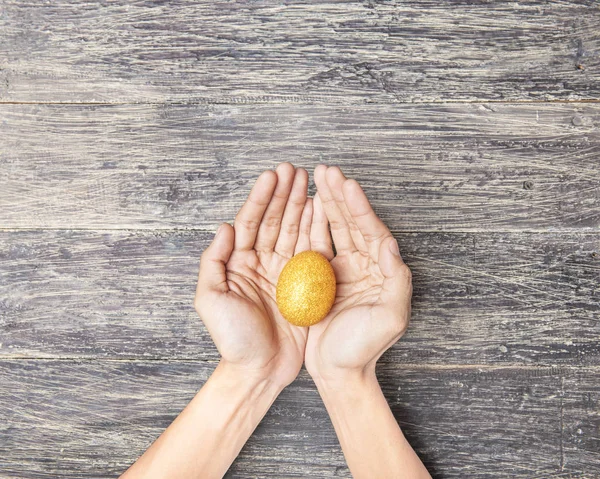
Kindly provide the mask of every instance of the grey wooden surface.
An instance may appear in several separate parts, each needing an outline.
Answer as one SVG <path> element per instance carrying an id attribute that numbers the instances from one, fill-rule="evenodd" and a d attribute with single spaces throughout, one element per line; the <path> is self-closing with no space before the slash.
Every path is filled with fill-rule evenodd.
<path id="1" fill-rule="evenodd" d="M 597 231 L 600 224 L 600 177 L 597 172 L 600 153 L 600 105 L 596 103 L 538 104 L 458 104 L 444 105 L 376 105 L 347 107 L 326 105 L 31 105 L 0 105 L 0 146 L 2 221 L 6 228 L 198 228 L 214 230 L 220 222 L 233 218 L 257 172 L 286 160 L 311 169 L 320 162 L 338 165 L 362 182 L 382 217 L 392 229 L 401 231 L 578 230 Z"/>
<path id="2" fill-rule="evenodd" d="M 401 426 L 435 478 L 600 478 L 600 8 L 597 1 L 488 1 L 168 2 L 0 0 L 0 478 L 116 477 L 159 435 L 209 376 L 219 356 L 192 307 L 199 256 L 219 222 L 231 220 L 258 172 L 287 160 L 310 169 L 320 162 L 340 165 L 363 184 L 376 209 L 394 233 L 414 274 L 413 320 L 406 337 L 382 357 L 378 372 L 384 391 Z M 228 473 L 231 478 L 350 477 L 333 430 L 310 377 L 304 372 L 277 400 Z"/>
<path id="3" fill-rule="evenodd" d="M 32 1 L 2 0 L 0 26 L 4 41 L 0 43 L 0 98 L 8 101 L 45 102 L 161 102 L 165 101 L 240 102 L 338 102 L 342 103 L 468 100 L 558 100 L 597 99 L 600 92 L 600 33 L 597 0 L 554 1 L 424 0 L 358 2 L 311 0 L 295 2 L 264 1 L 248 2 L 147 1 L 81 2 L 77 0 Z"/>
<path id="4" fill-rule="evenodd" d="M 0 258 L 4 269 L 0 284 L 3 331 L 1 356 L 13 358 L 67 358 L 217 360 L 217 351 L 192 307 L 199 255 L 213 235 L 202 231 L 125 231 L 22 230 L 0 232 Z M 407 334 L 390 352 L 386 360 L 404 368 L 404 364 L 478 364 L 600 365 L 600 344 L 597 330 L 600 262 L 600 243 L 595 233 L 396 233 L 403 255 L 415 275 L 412 325 Z"/>
<path id="5" fill-rule="evenodd" d="M 534 366 L 465 368 L 448 366 L 400 368 L 387 362 L 379 374 L 386 396 L 406 435 L 437 477 L 510 477 L 523 478 L 546 477 L 597 477 L 600 472 L 597 462 L 597 433 L 592 425 L 598 414 L 592 399 L 597 392 L 598 369 L 555 368 Z M 82 477 L 115 476 L 126 467 L 131 458 L 144 450 L 187 403 L 212 370 L 214 363 L 199 364 L 195 361 L 130 361 L 0 360 L 0 377 L 3 382 L 3 394 L 13 399 L 9 406 L 3 400 L 0 409 L 12 425 L 1 433 L 0 460 L 5 477 L 23 477 L 25 469 L 29 477 Z M 277 477 L 349 477 L 334 431 L 311 380 L 304 370 L 295 382 L 283 392 L 244 449 L 228 475 L 233 478 Z M 556 472 L 579 468 L 587 472 L 580 475 Z"/>

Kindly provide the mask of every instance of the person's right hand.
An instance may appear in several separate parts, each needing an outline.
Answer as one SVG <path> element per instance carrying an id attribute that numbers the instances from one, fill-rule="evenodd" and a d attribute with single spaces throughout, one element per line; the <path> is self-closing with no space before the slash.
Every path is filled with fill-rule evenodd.
<path id="1" fill-rule="evenodd" d="M 257 376 L 278 382 L 284 387 L 295 379 L 302 365 L 308 329 L 291 325 L 280 314 L 275 301 L 276 284 L 281 270 L 293 255 L 309 248 L 309 234 L 313 200 L 307 199 L 308 173 L 302 168 L 295 170 L 290 163 L 281 163 L 274 172 L 269 170 L 261 173 L 246 202 L 237 215 L 233 227 L 226 223 L 221 225 L 212 243 L 202 255 L 195 304 L 196 309 L 212 337 L 225 363 L 245 375 Z"/>
<path id="2" fill-rule="evenodd" d="M 356 181 L 345 177 L 339 168 L 320 165 L 315 170 L 314 176 L 318 192 L 313 201 L 313 218 L 310 237 L 311 249 L 321 252 L 330 260 L 335 272 L 337 281 L 337 293 L 333 308 L 325 319 L 309 328 L 305 357 L 305 366 L 314 379 L 344 378 L 345 373 L 370 371 L 374 374 L 376 362 L 383 353 L 400 338 L 407 328 L 410 316 L 412 287 L 410 270 L 401 259 L 396 241 L 389 230 L 374 212 L 363 190 Z M 331 242 L 332 235 L 337 254 L 334 258 Z M 331 225 L 331 237 L 327 226 Z"/>

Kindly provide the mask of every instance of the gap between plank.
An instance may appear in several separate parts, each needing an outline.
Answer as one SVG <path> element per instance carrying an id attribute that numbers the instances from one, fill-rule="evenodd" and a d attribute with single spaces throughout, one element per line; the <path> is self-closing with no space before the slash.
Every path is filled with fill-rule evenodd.
<path id="1" fill-rule="evenodd" d="M 547 371 L 558 375 L 564 372 L 600 371 L 600 365 L 576 366 L 572 365 L 528 364 L 508 363 L 504 364 L 434 364 L 412 363 L 393 363 L 385 362 L 378 363 L 378 367 L 385 368 L 393 364 L 405 369 L 418 370 L 485 370 L 489 371 L 500 370 Z M 181 358 L 149 358 L 135 357 L 115 358 L 59 356 L 55 357 L 41 356 L 24 356 L 14 355 L 12 356 L 0 356 L 0 362 L 20 362 L 25 361 L 48 362 L 75 362 L 135 363 L 190 363 L 219 364 L 219 359 Z"/>
<path id="2" fill-rule="evenodd" d="M 0 227 L 0 233 L 37 232 L 41 233 L 46 232 L 59 232 L 63 231 L 108 233 L 127 232 L 138 233 L 161 232 L 171 233 L 184 232 L 209 233 L 214 234 L 217 228 L 217 223 L 214 229 L 189 227 L 191 228 L 164 227 L 160 228 L 96 228 L 92 227 L 88 228 L 74 227 L 25 227 L 21 228 L 7 227 L 8 228 Z M 410 230 L 389 230 L 393 234 L 418 234 L 429 233 L 452 234 L 471 234 L 475 233 L 482 234 L 507 233 L 512 234 L 572 234 L 595 235 L 600 234 L 600 228 L 585 227 L 580 229 L 575 228 L 557 229 L 488 229 L 473 229 L 451 230 L 428 229 Z"/>
<path id="3" fill-rule="evenodd" d="M 445 100 L 421 102 L 409 101 L 393 101 L 389 102 L 377 101 L 365 101 L 347 102 L 315 99 L 309 100 L 292 97 L 288 99 L 283 98 L 279 101 L 275 99 L 264 100 L 248 98 L 211 99 L 205 98 L 188 101 L 178 101 L 174 100 L 137 102 L 133 101 L 119 102 L 59 102 L 43 101 L 39 102 L 31 101 L 0 101 L 0 106 L 7 105 L 52 105 L 75 106 L 126 106 L 149 105 L 178 105 L 182 106 L 201 105 L 233 105 L 246 104 L 269 105 L 289 104 L 308 105 L 320 104 L 326 106 L 358 106 L 399 105 L 426 105 L 463 104 L 503 104 L 507 105 L 516 104 L 595 104 L 600 103 L 600 99 L 552 100 L 482 100 L 455 100 L 449 99 Z"/>

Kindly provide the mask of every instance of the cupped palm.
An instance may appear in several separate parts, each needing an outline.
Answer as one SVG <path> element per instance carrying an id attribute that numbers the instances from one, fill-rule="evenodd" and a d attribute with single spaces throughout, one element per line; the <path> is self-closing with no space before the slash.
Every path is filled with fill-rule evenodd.
<path id="1" fill-rule="evenodd" d="M 302 364 L 308 329 L 291 326 L 279 313 L 275 299 L 276 282 L 282 269 L 293 254 L 309 247 L 309 232 L 312 203 L 306 199 L 307 175 L 303 169 L 296 170 L 288 163 L 279 166 L 276 173 L 269 171 L 260 176 L 247 201 L 236 217 L 233 227 L 227 224 L 221 226 L 213 242 L 202 256 L 195 305 L 224 360 L 252 372 L 259 371 L 277 377 L 286 384 L 295 378 Z"/>
<path id="2" fill-rule="evenodd" d="M 318 194 L 315 200 L 310 244 L 330 259 L 337 277 L 337 292 L 334 306 L 326 318 L 309 329 L 305 355 L 306 368 L 314 376 L 338 375 L 346 371 L 373 367 L 383 352 L 400 338 L 408 326 L 412 288 L 410 271 L 400 258 L 396 242 L 389 230 L 374 213 L 364 193 L 356 181 L 346 179 L 337 167 L 329 168 L 319 166 L 315 172 Z M 334 258 L 331 242 L 332 235 L 338 253 Z M 331 237 L 328 230 L 328 223 L 331 227 Z"/>

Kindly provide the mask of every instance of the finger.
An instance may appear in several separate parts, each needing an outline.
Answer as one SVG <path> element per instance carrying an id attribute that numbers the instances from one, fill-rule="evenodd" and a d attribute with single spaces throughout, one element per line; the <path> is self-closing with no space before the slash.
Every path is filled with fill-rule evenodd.
<path id="1" fill-rule="evenodd" d="M 235 250 L 245 250 L 252 249 L 254 245 L 259 227 L 264 214 L 270 202 L 277 183 L 277 176 L 274 171 L 267 170 L 259 176 L 249 195 L 247 200 L 236 216 L 234 223 L 235 235 Z"/>
<path id="2" fill-rule="evenodd" d="M 330 224 L 331 232 L 337 253 L 351 252 L 356 250 L 348 225 L 342 213 L 339 209 L 333 197 L 326 179 L 326 172 L 328 168 L 324 165 L 320 165 L 315 169 L 314 178 L 318 193 L 328 220 Z"/>
<path id="3" fill-rule="evenodd" d="M 349 212 L 352 216 L 362 235 L 367 245 L 369 252 L 374 260 L 378 261 L 379 254 L 381 243 L 387 238 L 392 236 L 389 230 L 373 210 L 364 192 L 358 183 L 352 179 L 347 179 L 343 185 L 343 195 Z"/>
<path id="4" fill-rule="evenodd" d="M 234 245 L 234 228 L 230 225 L 224 222 L 219 228 L 212 242 L 209 246 L 203 253 L 201 257 L 200 266 L 199 277 L 197 289 L 197 297 L 208 291 L 227 292 L 229 289 L 227 285 L 226 274 L 226 265 L 231 255 Z"/>
<path id="5" fill-rule="evenodd" d="M 348 226 L 354 244 L 358 250 L 367 253 L 368 251 L 367 245 L 346 204 L 342 189 L 343 184 L 346 180 L 346 178 L 339 167 L 335 166 L 327 169 L 326 174 L 326 179 L 332 195 Z"/>
<path id="6" fill-rule="evenodd" d="M 332 241 L 329 229 L 329 223 L 318 192 L 313 199 L 313 213 L 310 234 L 310 249 L 319 252 L 324 255 L 330 262 L 334 257 L 332 246 Z"/>
<path id="7" fill-rule="evenodd" d="M 284 256 L 290 257 L 293 256 L 299 234 L 301 220 L 307 199 L 308 179 L 308 174 L 305 169 L 299 168 L 296 171 L 291 191 L 289 195 L 281 223 L 281 227 L 279 233 L 275 246 L 275 251 Z"/>
<path id="8" fill-rule="evenodd" d="M 311 198 L 307 198 L 302 214 L 300 222 L 298 239 L 296 244 L 294 254 L 297 254 L 301 252 L 311 250 L 311 244 L 310 237 L 313 212 L 313 201 Z"/>
<path id="9" fill-rule="evenodd" d="M 410 269 L 406 266 L 401 257 L 399 252 L 398 245 L 394 237 L 390 236 L 389 238 L 381 242 L 379 256 L 379 266 L 384 278 L 382 289 L 379 300 L 383 304 L 390 307 L 395 310 L 401 310 L 398 308 L 406 306 L 406 301 L 409 300 L 412 294 L 412 282 Z"/>
<path id="10" fill-rule="evenodd" d="M 260 224 L 256 238 L 255 245 L 255 250 L 272 251 L 274 248 L 279 234 L 285 207 L 293 185 L 295 173 L 294 167 L 289 163 L 281 163 L 276 167 L 277 179 L 277 184 L 274 192 Z"/>

